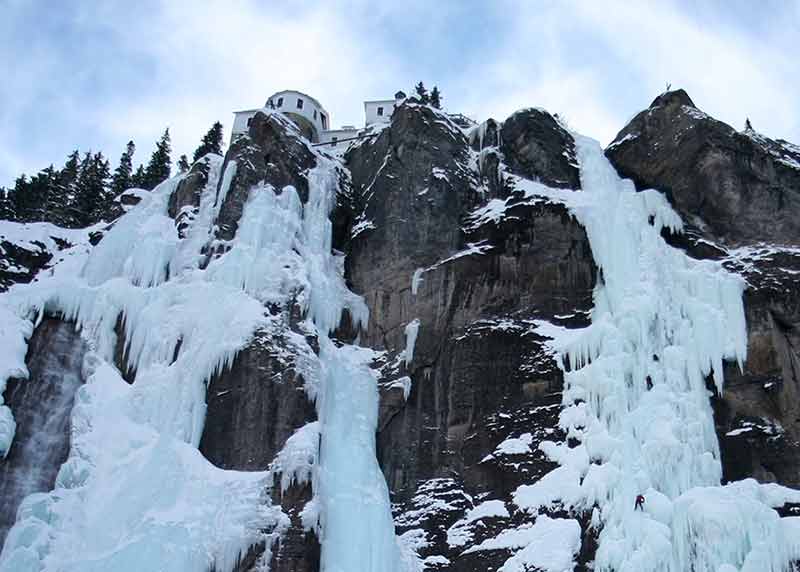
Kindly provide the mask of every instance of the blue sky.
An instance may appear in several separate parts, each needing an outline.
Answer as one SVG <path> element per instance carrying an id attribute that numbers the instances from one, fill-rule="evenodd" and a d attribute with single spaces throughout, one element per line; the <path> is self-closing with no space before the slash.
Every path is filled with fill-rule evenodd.
<path id="1" fill-rule="evenodd" d="M 173 137 L 174 155 L 191 152 L 212 122 L 219 119 L 229 129 L 232 110 L 260 106 L 271 93 L 291 87 L 315 95 L 331 113 L 334 125 L 363 123 L 362 100 L 386 97 L 421 80 L 442 90 L 446 109 L 481 119 L 502 119 L 518 108 L 538 106 L 560 114 L 577 130 L 606 143 L 669 83 L 686 89 L 699 108 L 740 129 L 747 116 L 759 132 L 800 143 L 800 5 L 796 0 L 728 1 L 591 2 L 587 0 L 466 2 L 409 0 L 404 2 L 261 1 L 107 0 L 56 2 L 45 0 L 0 0 L 0 52 L 4 81 L 0 82 L 0 185 L 8 185 L 21 171 L 31 173 L 51 163 L 60 165 L 73 148 L 101 150 L 115 163 L 129 138 L 137 142 L 137 161 L 146 161 L 159 134 L 169 125 Z"/>

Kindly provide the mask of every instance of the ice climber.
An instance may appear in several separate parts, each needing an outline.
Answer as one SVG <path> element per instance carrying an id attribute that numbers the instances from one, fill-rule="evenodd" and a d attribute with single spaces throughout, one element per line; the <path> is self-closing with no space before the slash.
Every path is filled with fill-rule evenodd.
<path id="1" fill-rule="evenodd" d="M 640 494 L 637 496 L 635 500 L 635 510 L 638 509 L 644 511 L 643 507 L 645 500 L 644 496 Z"/>

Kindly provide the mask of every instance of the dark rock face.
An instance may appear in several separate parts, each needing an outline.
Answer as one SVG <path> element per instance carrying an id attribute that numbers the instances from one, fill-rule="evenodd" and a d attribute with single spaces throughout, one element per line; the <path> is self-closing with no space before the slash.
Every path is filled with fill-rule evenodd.
<path id="1" fill-rule="evenodd" d="M 648 109 L 637 115 L 619 134 L 605 152 L 620 173 L 633 179 L 638 188 L 655 188 L 665 193 L 688 226 L 685 235 L 666 239 L 695 257 L 721 260 L 728 269 L 742 275 L 748 283 L 744 299 L 748 333 L 748 356 L 742 371 L 736 364 L 725 364 L 726 389 L 713 401 L 726 481 L 753 476 L 761 481 L 800 486 L 800 287 L 797 279 L 800 265 L 800 148 L 784 141 L 773 141 L 749 129 L 741 133 L 699 111 L 683 90 L 661 94 Z"/>
<path id="2" fill-rule="evenodd" d="M 630 177 L 639 188 L 655 188 L 664 192 L 684 219 L 718 241 L 733 246 L 761 241 L 779 244 L 794 243 L 800 236 L 800 148 L 783 141 L 773 141 L 751 130 L 740 132 L 698 110 L 683 90 L 660 95 L 648 109 L 641 112 L 621 131 L 607 149 L 606 154 L 623 177 Z"/>
<path id="3" fill-rule="evenodd" d="M 538 109 L 526 109 L 515 113 L 504 122 L 500 134 L 501 143 L 500 147 L 510 171 L 530 179 L 539 181 L 549 186 L 576 189 L 580 187 L 579 171 L 572 137 L 548 112 Z"/>
<path id="4" fill-rule="evenodd" d="M 247 347 L 238 353 L 230 369 L 213 378 L 208 387 L 206 421 L 199 449 L 209 461 L 221 468 L 241 470 L 266 470 L 287 439 L 296 429 L 316 419 L 315 409 L 305 392 L 303 376 L 297 370 L 297 356 L 313 351 L 309 346 L 302 348 L 291 346 L 282 338 L 277 339 L 263 331 L 256 334 Z"/>
<path id="5" fill-rule="evenodd" d="M 313 348 L 307 344 L 302 347 L 261 331 L 236 357 L 231 368 L 216 376 L 209 384 L 207 399 L 208 408 L 200 450 L 206 458 L 218 467 L 239 470 L 266 470 L 294 431 L 309 422 L 316 420 L 316 412 L 304 389 L 304 381 L 298 361 L 313 358 Z M 273 561 L 271 570 L 296 572 L 318 570 L 319 544 L 315 535 L 305 530 L 301 523 L 300 511 L 311 498 L 311 488 L 307 485 L 293 485 L 281 495 L 280 486 L 277 482 L 272 491 L 273 502 L 280 504 L 292 524 L 273 549 Z M 249 557 L 240 564 L 239 572 L 252 571 L 265 546 L 254 546 Z M 292 327 L 299 328 L 296 320 Z"/>
<path id="6" fill-rule="evenodd" d="M 208 183 L 209 167 L 205 157 L 193 164 L 186 176 L 180 182 L 174 192 L 170 196 L 168 204 L 168 215 L 174 219 L 180 237 L 182 238 L 190 220 L 195 216 L 199 206 L 202 191 Z"/>
<path id="7" fill-rule="evenodd" d="M 513 179 L 502 181 L 501 167 L 564 186 L 579 186 L 567 159 L 574 153 L 572 140 L 553 118 L 534 110 L 519 114 L 510 125 L 508 141 L 494 121 L 483 126 L 469 139 L 429 108 L 411 105 L 397 108 L 392 124 L 377 140 L 350 151 L 347 157 L 356 196 L 365 206 L 354 232 L 346 260 L 348 276 L 354 290 L 365 297 L 370 310 L 370 321 L 361 343 L 388 350 L 391 357 L 380 366 L 384 381 L 377 453 L 395 503 L 399 533 L 422 534 L 427 544 L 419 552 L 433 568 L 455 570 L 496 569 L 505 560 L 500 552 L 460 555 L 467 547 L 491 535 L 492 530 L 529 517 L 518 514 L 475 524 L 472 538 L 466 546 L 450 546 L 446 532 L 467 510 L 485 500 L 500 499 L 513 511 L 509 496 L 519 484 L 532 482 L 554 466 L 535 448 L 542 439 L 556 439 L 562 376 L 535 330 L 535 318 L 566 325 L 585 325 L 596 274 L 585 232 L 560 205 L 527 199 L 515 190 Z M 518 459 L 492 454 L 499 442 L 528 433 L 531 439 L 531 453 Z M 415 318 L 421 322 L 411 364 L 403 364 L 404 327 Z M 505 198 L 506 211 L 514 214 L 498 220 L 479 216 L 480 208 L 493 198 Z M 391 383 L 403 374 L 411 378 L 412 387 L 406 403 Z"/>
<path id="8" fill-rule="evenodd" d="M 7 531 L 14 522 L 19 504 L 26 495 L 36 492 L 48 491 L 53 488 L 59 468 L 68 456 L 70 436 L 69 425 L 75 393 L 84 381 L 81 373 L 84 354 L 88 349 L 73 324 L 46 317 L 31 336 L 26 362 L 30 375 L 28 380 L 10 379 L 4 396 L 15 417 L 17 425 L 16 435 L 6 459 L 0 462 L 0 547 L 4 541 Z"/>
<path id="9" fill-rule="evenodd" d="M 743 275 L 749 284 L 744 297 L 748 334 L 748 356 L 742 371 L 734 364 L 725 364 L 726 389 L 718 399 L 716 420 L 723 456 L 723 464 L 726 479 L 731 480 L 752 476 L 763 482 L 777 482 L 794 487 L 800 487 L 800 281 L 796 280 L 800 267 L 800 251 L 776 251 L 764 246 L 754 248 L 756 261 L 744 254 L 726 262 L 727 266 Z"/>
<path id="10" fill-rule="evenodd" d="M 13 284 L 30 282 L 38 272 L 46 266 L 53 256 L 42 243 L 32 243 L 33 249 L 4 240 L 0 240 L 0 292 L 7 290 Z"/>
<path id="11" fill-rule="evenodd" d="M 236 161 L 236 171 L 231 181 L 229 189 L 222 203 L 217 222 L 219 228 L 217 236 L 222 240 L 231 240 L 234 236 L 251 188 L 260 183 L 271 184 L 278 193 L 287 185 L 293 186 L 304 203 L 308 197 L 308 187 L 307 172 L 316 165 L 316 161 L 306 141 L 300 137 L 295 125 L 280 114 L 266 114 L 259 112 L 252 118 L 248 134 L 237 138 L 233 141 L 226 156 L 224 169 L 227 169 L 231 161 Z"/>

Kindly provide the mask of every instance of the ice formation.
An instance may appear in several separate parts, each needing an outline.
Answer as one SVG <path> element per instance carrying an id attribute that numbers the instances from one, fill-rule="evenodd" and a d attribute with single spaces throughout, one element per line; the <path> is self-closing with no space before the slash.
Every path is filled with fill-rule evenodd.
<path id="1" fill-rule="evenodd" d="M 328 339 L 346 308 L 356 324 L 366 322 L 366 305 L 345 287 L 341 257 L 332 254 L 330 213 L 338 188 L 333 162 L 317 153 L 317 167 L 308 172 L 309 198 L 304 205 L 293 187 L 276 190 L 264 183 L 251 188 L 235 238 L 203 268 L 208 246 L 216 246 L 215 223 L 238 166 L 231 160 L 223 170 L 222 157 L 208 156 L 209 180 L 181 236 L 168 213 L 168 201 L 183 176 L 167 179 L 120 219 L 92 251 L 84 235 L 36 284 L 16 286 L 0 298 L 0 345 L 4 353 L 2 378 L 25 375 L 25 347 L 32 330 L 32 319 L 48 311 L 75 322 L 92 348 L 83 368 L 88 382 L 79 390 L 72 416 L 72 446 L 52 492 L 31 495 L 23 502 L 0 559 L 2 572 L 115 570 L 228 571 L 252 544 L 265 540 L 267 549 L 288 524 L 288 518 L 268 498 L 273 473 L 280 474 L 282 487 L 311 478 L 315 496 L 307 512 L 310 526 L 318 519 L 324 571 L 397 571 L 405 560 L 395 537 L 386 484 L 375 458 L 377 382 L 366 364 L 370 351 L 338 346 Z M 204 423 L 206 382 L 228 365 L 257 329 L 268 334 L 286 330 L 280 318 L 264 310 L 267 303 L 285 307 L 297 302 L 306 315 L 306 327 L 319 333 L 321 352 L 306 390 L 317 402 L 320 421 L 302 428 L 288 442 L 269 472 L 224 471 L 211 465 L 197 450 Z M 118 317 L 124 321 L 124 348 L 136 382 L 129 386 L 113 365 Z M 3 405 L 0 409 L 0 451 L 6 452 L 14 431 L 12 412 Z"/>
<path id="2" fill-rule="evenodd" d="M 415 318 L 415 319 L 408 323 L 405 327 L 404 331 L 406 340 L 406 344 L 403 355 L 405 365 L 407 366 L 412 362 L 417 338 L 420 326 L 420 320 Z"/>
<path id="3" fill-rule="evenodd" d="M 574 447 L 543 442 L 541 449 L 561 466 L 534 484 L 521 486 L 514 495 L 516 505 L 533 512 L 560 501 L 563 506 L 596 511 L 593 521 L 601 527 L 595 569 L 599 571 L 709 571 L 782 571 L 799 556 L 796 518 L 780 518 L 772 508 L 800 494 L 782 487 L 763 494 L 755 481 L 721 486 L 721 467 L 706 379 L 710 378 L 718 391 L 723 390 L 722 360 L 744 361 L 747 341 L 742 299 L 743 281 L 715 262 L 694 260 L 667 245 L 659 233 L 663 227 L 680 232 L 682 223 L 661 195 L 654 191 L 636 192 L 632 182 L 619 178 L 595 141 L 575 135 L 583 190 L 574 198 L 553 189 L 541 194 L 564 202 L 585 227 L 601 277 L 595 291 L 591 326 L 572 332 L 541 322 L 538 332 L 553 339 L 551 346 L 560 354 L 565 372 L 564 408 L 559 421 L 567 436 L 580 442 Z M 641 493 L 646 499 L 644 512 L 634 510 L 634 498 Z M 508 561 L 504 569 L 515 569 Z"/>

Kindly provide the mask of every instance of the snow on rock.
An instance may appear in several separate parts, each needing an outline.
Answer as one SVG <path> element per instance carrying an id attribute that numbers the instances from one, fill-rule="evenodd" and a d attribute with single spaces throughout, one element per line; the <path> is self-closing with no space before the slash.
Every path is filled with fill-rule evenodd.
<path id="1" fill-rule="evenodd" d="M 499 572 L 527 572 L 533 569 L 549 572 L 568 572 L 574 570 L 574 559 L 581 546 L 581 529 L 579 523 L 572 519 L 554 519 L 541 514 L 532 525 L 524 525 L 518 528 L 505 530 L 498 536 L 469 549 L 465 553 L 505 549 L 518 551 L 502 565 Z"/>
<path id="2" fill-rule="evenodd" d="M 447 532 L 447 542 L 451 547 L 456 546 L 464 546 L 473 539 L 472 524 L 485 518 L 497 517 L 506 518 L 510 516 L 502 500 L 489 500 L 482 503 L 468 511 L 465 516 L 450 527 Z"/>
<path id="3" fill-rule="evenodd" d="M 506 439 L 497 446 L 492 454 L 495 456 L 506 455 L 516 455 L 530 453 L 531 451 L 530 446 L 533 441 L 533 436 L 529 433 L 524 433 L 518 437 L 508 438 Z"/>
<path id="4" fill-rule="evenodd" d="M 283 448 L 277 455 L 270 468 L 273 473 L 281 475 L 281 491 L 285 492 L 292 484 L 303 484 L 311 480 L 313 468 L 318 461 L 319 443 L 320 436 L 319 423 L 315 421 L 307 424 L 298 429 L 286 442 Z"/>
<path id="5" fill-rule="evenodd" d="M 412 387 L 412 381 L 411 377 L 407 376 L 403 376 L 388 384 L 388 389 L 398 388 L 402 389 L 404 398 L 404 400 L 407 400 L 410 394 Z"/>

